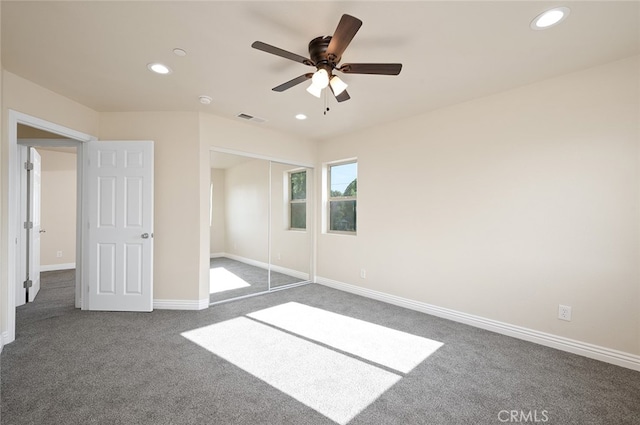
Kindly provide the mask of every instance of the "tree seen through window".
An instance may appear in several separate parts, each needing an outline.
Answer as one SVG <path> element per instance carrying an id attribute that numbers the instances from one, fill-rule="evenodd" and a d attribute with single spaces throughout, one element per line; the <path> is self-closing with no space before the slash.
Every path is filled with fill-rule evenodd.
<path id="1" fill-rule="evenodd" d="M 355 232 L 357 227 L 356 225 L 357 187 L 357 162 L 350 162 L 329 166 L 329 230 L 341 232 Z"/>

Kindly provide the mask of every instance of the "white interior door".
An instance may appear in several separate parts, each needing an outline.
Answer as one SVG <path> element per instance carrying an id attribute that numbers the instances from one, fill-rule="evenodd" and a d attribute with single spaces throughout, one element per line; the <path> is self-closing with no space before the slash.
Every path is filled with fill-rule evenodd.
<path id="1" fill-rule="evenodd" d="M 26 303 L 28 295 L 29 302 L 34 300 L 40 288 L 40 234 L 41 226 L 40 222 L 41 190 L 41 157 L 35 149 L 25 146 L 18 146 L 18 157 L 20 174 L 19 183 L 19 223 L 18 236 L 19 242 L 17 246 L 21 248 L 16 256 L 15 306 L 20 306 Z"/>
<path id="2" fill-rule="evenodd" d="M 102 141 L 87 144 L 85 152 L 86 163 L 86 196 L 88 212 L 87 239 L 88 254 L 86 258 L 88 282 L 86 289 L 87 303 L 83 306 L 91 310 L 120 311 L 152 311 L 153 304 L 153 141 Z"/>
<path id="3" fill-rule="evenodd" d="M 33 167 L 30 172 L 29 191 L 29 195 L 30 219 L 32 223 L 32 227 L 29 232 L 29 279 L 32 285 L 29 289 L 29 303 L 34 300 L 40 288 L 40 268 L 41 204 L 41 156 L 34 148 L 30 148 L 30 161 Z"/>
<path id="4" fill-rule="evenodd" d="M 28 255 L 27 230 L 26 224 L 29 220 L 28 207 L 28 197 L 27 172 L 26 165 L 29 161 L 29 153 L 30 147 L 18 145 L 18 160 L 17 169 L 19 173 L 18 203 L 19 205 L 18 211 L 19 215 L 17 224 L 17 238 L 20 242 L 15 245 L 18 249 L 16 253 L 16 269 L 14 286 L 15 290 L 15 307 L 20 306 L 26 303 L 26 289 L 24 283 L 27 278 L 28 273 L 27 262 Z"/>

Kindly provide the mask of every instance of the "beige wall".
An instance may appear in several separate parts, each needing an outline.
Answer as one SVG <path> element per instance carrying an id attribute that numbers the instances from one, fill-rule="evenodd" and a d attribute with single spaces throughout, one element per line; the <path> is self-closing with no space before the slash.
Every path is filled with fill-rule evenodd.
<path id="1" fill-rule="evenodd" d="M 60 135 L 56 134 L 25 125 L 22 124 L 18 124 L 17 129 L 17 138 L 20 139 L 64 139 L 67 137 Z"/>
<path id="2" fill-rule="evenodd" d="M 317 274 L 327 278 L 503 322 L 640 355 L 639 206 L 639 118 L 638 58 L 631 58 L 513 90 L 331 140 L 319 145 L 319 163 L 353 157 L 358 157 L 358 236 L 319 235 Z M 558 303 L 573 307 L 572 322 L 557 320 Z M 358 277 L 361 267 L 367 270 L 367 279 Z"/>
<path id="3" fill-rule="evenodd" d="M 222 148 L 266 157 L 296 164 L 304 164 L 311 165 L 315 164 L 316 144 L 312 141 L 273 131 L 256 124 L 249 124 L 208 114 L 200 114 L 200 135 L 203 143 L 207 149 L 214 148 Z"/>
<path id="4" fill-rule="evenodd" d="M 46 232 L 41 234 L 41 244 L 40 261 L 41 267 L 52 266 L 63 264 L 75 264 L 76 232 L 77 161 L 76 153 L 61 152 L 42 149 L 37 149 L 41 156 L 41 226 Z M 57 251 L 62 251 L 62 257 L 57 257 Z"/>
<path id="5" fill-rule="evenodd" d="M 225 224 L 226 244 L 225 252 L 262 263 L 268 263 L 269 207 L 269 161 L 255 159 L 226 169 L 225 178 L 225 209 L 226 220 Z"/>
<path id="6" fill-rule="evenodd" d="M 154 140 L 154 299 L 163 300 L 200 300 L 199 282 L 201 278 L 200 273 L 200 222 L 199 209 L 201 201 L 199 174 L 199 168 L 193 164 L 199 164 L 198 114 L 185 112 L 132 112 L 128 113 L 101 113 L 100 118 L 100 127 L 99 138 L 103 140 Z M 208 194 L 202 201 L 208 204 Z M 208 245 L 208 231 L 206 237 Z"/>
<path id="7" fill-rule="evenodd" d="M 98 131 L 99 115 L 96 111 L 31 82 L 3 69 L 4 86 L 3 91 L 5 122 L 7 122 L 6 110 L 11 109 L 52 122 L 86 134 L 97 135 Z"/>
<path id="8" fill-rule="evenodd" d="M 221 169 L 211 169 L 212 200 L 211 211 L 210 242 L 210 254 L 221 254 L 226 252 L 226 228 L 225 224 L 226 220 L 225 170 Z"/>

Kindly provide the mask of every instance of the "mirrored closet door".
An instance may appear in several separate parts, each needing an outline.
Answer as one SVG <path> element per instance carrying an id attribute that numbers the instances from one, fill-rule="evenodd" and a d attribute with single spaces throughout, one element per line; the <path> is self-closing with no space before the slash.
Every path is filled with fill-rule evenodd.
<path id="1" fill-rule="evenodd" d="M 271 162 L 271 211 L 270 244 L 270 287 L 275 288 L 286 285 L 308 281 L 310 277 L 311 264 L 312 228 L 312 209 L 310 205 L 309 187 L 312 180 L 312 173 L 310 169 L 282 163 Z"/>
<path id="2" fill-rule="evenodd" d="M 216 303 L 259 294 L 309 281 L 311 268 L 312 226 L 312 208 L 307 205 L 312 181 L 312 169 L 248 156 L 211 151 L 210 217 L 210 303 Z"/>

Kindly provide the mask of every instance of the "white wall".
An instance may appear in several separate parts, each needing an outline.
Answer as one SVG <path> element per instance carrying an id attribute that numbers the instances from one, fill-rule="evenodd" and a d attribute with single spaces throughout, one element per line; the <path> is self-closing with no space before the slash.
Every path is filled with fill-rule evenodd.
<path id="1" fill-rule="evenodd" d="M 635 57 L 549 80 L 327 141 L 319 145 L 319 163 L 353 157 L 358 157 L 358 236 L 319 234 L 317 267 L 319 276 L 402 297 L 634 354 L 640 354 L 639 203 L 639 60 Z M 557 320 L 558 303 L 573 307 L 572 322 Z M 367 279 L 358 277 L 361 267 L 367 270 Z"/>
<path id="2" fill-rule="evenodd" d="M 42 165 L 41 176 L 41 226 L 46 232 L 41 234 L 41 241 L 40 264 L 43 269 L 57 269 L 56 266 L 74 264 L 76 260 L 76 206 L 77 184 L 77 157 L 76 153 L 61 152 L 42 149 L 37 149 L 41 156 Z M 57 257 L 57 251 L 62 251 L 62 257 Z"/>

